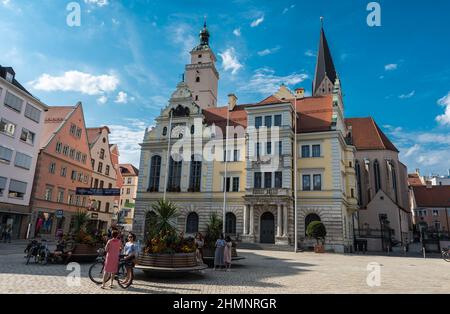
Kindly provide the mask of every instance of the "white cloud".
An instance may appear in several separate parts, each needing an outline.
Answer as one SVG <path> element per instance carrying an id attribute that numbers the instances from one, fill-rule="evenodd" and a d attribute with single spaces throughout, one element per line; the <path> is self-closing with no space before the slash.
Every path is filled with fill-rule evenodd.
<path id="1" fill-rule="evenodd" d="M 140 148 L 139 143 L 142 143 L 145 134 L 145 130 L 147 127 L 147 123 L 141 120 L 137 119 L 125 119 L 124 125 L 110 125 L 109 127 L 111 131 L 110 138 L 110 142 L 119 146 L 120 159 L 120 163 L 131 163 L 137 167 L 139 167 L 140 153 Z"/>
<path id="2" fill-rule="evenodd" d="M 415 90 L 411 91 L 411 92 L 407 94 L 403 94 L 398 96 L 399 99 L 407 99 L 412 98 L 415 94 Z"/>
<path id="3" fill-rule="evenodd" d="M 311 50 L 307 50 L 304 54 L 306 55 L 304 56 L 311 57 L 316 57 L 316 54 Z"/>
<path id="4" fill-rule="evenodd" d="M 442 98 L 438 100 L 438 104 L 445 107 L 445 111 L 444 114 L 437 116 L 436 119 L 437 122 L 442 125 L 449 125 L 450 127 L 450 91 L 447 95 Z"/>
<path id="5" fill-rule="evenodd" d="M 181 24 L 172 25 L 168 27 L 168 32 L 170 33 L 170 37 L 169 37 L 176 46 L 181 48 L 180 51 L 180 55 L 183 57 L 182 60 L 189 61 L 190 57 L 188 53 L 190 51 L 195 47 L 197 43 L 197 39 L 192 35 L 194 33 L 190 25 L 183 23 L 179 23 Z"/>
<path id="6" fill-rule="evenodd" d="M 239 61 L 237 58 L 236 53 L 234 47 L 227 48 L 223 53 L 219 53 L 219 55 L 222 59 L 222 66 L 225 71 L 229 71 L 230 70 L 233 75 L 237 73 L 243 66 Z"/>
<path id="7" fill-rule="evenodd" d="M 256 27 L 260 25 L 264 20 L 264 15 L 262 16 L 261 17 L 256 19 L 255 21 L 254 19 L 250 25 L 252 27 Z"/>
<path id="8" fill-rule="evenodd" d="M 103 105 L 107 103 L 108 99 L 104 94 L 103 96 L 102 96 L 97 99 L 97 103 L 101 105 Z"/>
<path id="9" fill-rule="evenodd" d="M 280 46 L 278 46 L 273 48 L 267 49 L 265 49 L 256 53 L 260 56 L 264 56 L 275 53 L 280 49 Z"/>
<path id="10" fill-rule="evenodd" d="M 99 7 L 107 6 L 109 3 L 109 1 L 107 0 L 84 0 L 84 2 L 88 4 L 97 5 Z"/>
<path id="11" fill-rule="evenodd" d="M 233 34 L 238 37 L 242 36 L 241 35 L 241 29 L 239 28 L 237 28 L 233 30 Z"/>
<path id="12" fill-rule="evenodd" d="M 420 150 L 421 146 L 417 144 L 415 144 L 415 145 L 411 147 L 405 152 L 405 156 L 408 157 L 416 153 Z"/>
<path id="13" fill-rule="evenodd" d="M 308 78 L 308 75 L 304 73 L 295 73 L 285 76 L 277 76 L 274 70 L 269 68 L 260 68 L 255 71 L 249 82 L 246 82 L 245 85 L 240 88 L 240 90 L 250 92 L 255 92 L 266 95 L 272 94 L 277 91 L 281 84 L 285 84 L 287 86 L 293 86 L 304 81 Z"/>
<path id="14" fill-rule="evenodd" d="M 117 96 L 115 102 L 116 103 L 122 104 L 126 104 L 130 101 L 133 101 L 134 99 L 134 97 L 129 97 L 129 96 L 126 92 L 120 91 Z"/>
<path id="15" fill-rule="evenodd" d="M 106 74 L 97 76 L 87 73 L 76 71 L 69 71 L 60 76 L 52 76 L 48 74 L 43 74 L 37 79 L 28 83 L 33 89 L 50 92 L 54 91 L 77 92 L 88 95 L 101 95 L 107 92 L 111 92 L 117 89 L 119 82 L 118 77 L 113 74 L 107 75 Z"/>
<path id="16" fill-rule="evenodd" d="M 284 8 L 282 13 L 285 14 L 291 9 L 293 9 L 295 6 L 295 4 L 292 5 L 291 5 L 288 7 Z"/>
<path id="17" fill-rule="evenodd" d="M 6 6 L 8 6 L 10 4 L 10 0 L 1 0 L 1 3 Z"/>
<path id="18" fill-rule="evenodd" d="M 386 72 L 387 71 L 393 71 L 397 69 L 398 68 L 398 64 L 388 64 L 384 66 Z"/>

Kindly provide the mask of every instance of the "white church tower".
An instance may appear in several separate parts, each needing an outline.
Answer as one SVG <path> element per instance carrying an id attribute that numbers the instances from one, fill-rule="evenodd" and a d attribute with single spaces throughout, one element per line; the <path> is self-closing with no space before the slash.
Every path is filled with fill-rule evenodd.
<path id="1" fill-rule="evenodd" d="M 200 33 L 200 44 L 191 51 L 191 64 L 186 65 L 185 74 L 185 79 L 188 86 L 192 93 L 194 101 L 202 108 L 209 108 L 217 106 L 217 98 L 219 74 L 215 66 L 216 58 L 209 45 L 209 39 L 210 35 L 205 21 L 204 26 Z"/>

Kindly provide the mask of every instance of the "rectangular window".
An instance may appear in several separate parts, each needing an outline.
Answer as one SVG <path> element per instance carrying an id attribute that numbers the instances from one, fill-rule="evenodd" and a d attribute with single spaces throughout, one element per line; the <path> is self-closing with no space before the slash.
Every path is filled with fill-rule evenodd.
<path id="1" fill-rule="evenodd" d="M 438 216 L 439 214 L 438 210 L 434 209 L 433 210 L 433 216 Z"/>
<path id="2" fill-rule="evenodd" d="M 63 149 L 63 154 L 66 156 L 68 156 L 69 152 L 69 146 L 65 145 Z"/>
<path id="3" fill-rule="evenodd" d="M 309 158 L 310 156 L 310 146 L 308 145 L 303 145 L 301 149 L 302 149 L 302 158 Z"/>
<path id="4" fill-rule="evenodd" d="M 23 128 L 22 131 L 20 138 L 23 142 L 33 145 L 34 145 L 35 137 L 35 133 L 32 132 L 27 129 Z"/>
<path id="5" fill-rule="evenodd" d="M 261 146 L 260 143 L 257 143 L 256 146 L 256 155 L 257 159 L 259 159 L 261 154 L 260 149 Z"/>
<path id="6" fill-rule="evenodd" d="M 67 169 L 66 167 L 61 167 L 60 174 L 62 177 L 66 177 Z"/>
<path id="7" fill-rule="evenodd" d="M 321 149 L 320 145 L 313 145 L 312 148 L 312 157 L 321 157 Z"/>
<path id="8" fill-rule="evenodd" d="M 319 191 L 322 190 L 322 186 L 321 175 L 314 175 L 313 178 L 314 189 L 315 191 Z"/>
<path id="9" fill-rule="evenodd" d="M 260 172 L 255 172 L 254 175 L 254 188 L 261 188 L 262 186 L 262 173 Z"/>
<path id="10" fill-rule="evenodd" d="M 83 183 L 84 182 L 86 185 L 88 183 L 89 177 L 88 175 L 84 175 Z"/>
<path id="11" fill-rule="evenodd" d="M 10 182 L 8 196 L 11 198 L 18 198 L 23 199 L 26 193 L 27 185 L 27 183 L 11 179 Z"/>
<path id="12" fill-rule="evenodd" d="M 84 154 L 82 156 L 82 163 L 85 164 L 86 164 L 87 156 L 88 155 Z"/>
<path id="13" fill-rule="evenodd" d="M 262 126 L 262 117 L 255 117 L 255 128 L 258 129 Z"/>
<path id="14" fill-rule="evenodd" d="M 110 203 L 106 202 L 108 203 L 105 203 L 105 212 L 108 213 L 110 208 Z"/>
<path id="15" fill-rule="evenodd" d="M 1 132 L 9 136 L 14 137 L 16 128 L 16 125 L 13 123 L 6 120 L 2 118 L 0 121 L 0 132 Z"/>
<path id="16" fill-rule="evenodd" d="M 23 100 L 7 91 L 4 103 L 5 105 L 6 106 L 20 113 L 23 105 Z"/>
<path id="17" fill-rule="evenodd" d="M 76 137 L 81 138 L 82 133 L 82 129 L 81 128 L 77 128 L 76 133 Z"/>
<path id="18" fill-rule="evenodd" d="M 224 183 L 223 185 L 227 192 L 231 191 L 230 190 L 231 184 L 231 180 L 230 182 L 231 178 L 229 177 L 225 178 L 224 179 Z"/>
<path id="19" fill-rule="evenodd" d="M 79 172 L 81 173 L 78 173 L 78 182 L 83 182 L 83 173 Z"/>
<path id="20" fill-rule="evenodd" d="M 84 197 L 82 198 L 82 202 L 81 206 L 84 208 L 86 208 L 86 197 Z"/>
<path id="21" fill-rule="evenodd" d="M 5 188 L 6 188 L 7 178 L 5 177 L 0 177 L 0 196 L 3 196 Z"/>
<path id="22" fill-rule="evenodd" d="M 94 181 L 94 188 L 98 188 L 99 181 L 100 180 L 96 179 Z"/>
<path id="23" fill-rule="evenodd" d="M 64 202 L 64 198 L 65 190 L 61 189 L 59 189 L 58 192 L 57 201 L 58 203 L 62 203 Z"/>
<path id="24" fill-rule="evenodd" d="M 76 129 L 77 129 L 76 125 L 72 124 L 71 123 L 70 130 L 70 134 L 74 136 L 76 135 Z"/>
<path id="25" fill-rule="evenodd" d="M 0 145 L 0 162 L 10 163 L 11 159 L 12 161 L 13 150 L 10 149 Z"/>
<path id="26" fill-rule="evenodd" d="M 279 127 L 281 127 L 282 123 L 282 115 L 275 115 L 274 118 L 274 126 Z"/>
<path id="27" fill-rule="evenodd" d="M 104 187 L 104 181 L 102 180 L 100 180 L 99 187 L 101 189 L 105 188 Z"/>
<path id="28" fill-rule="evenodd" d="M 101 209 L 101 201 L 97 201 L 97 210 L 100 211 Z"/>
<path id="29" fill-rule="evenodd" d="M 267 142 L 266 145 L 266 153 L 267 155 L 271 155 L 272 153 L 272 144 L 271 142 Z"/>
<path id="30" fill-rule="evenodd" d="M 265 125 L 267 128 L 271 128 L 272 126 L 272 116 L 265 116 Z"/>
<path id="31" fill-rule="evenodd" d="M 31 168 L 32 161 L 32 157 L 22 153 L 18 152 L 16 152 L 15 161 L 15 166 L 21 168 L 28 170 Z"/>
<path id="32" fill-rule="evenodd" d="M 103 163 L 101 162 L 99 162 L 98 167 L 98 172 L 101 173 L 102 173 L 103 167 Z"/>
<path id="33" fill-rule="evenodd" d="M 110 167 L 108 164 L 105 168 L 105 175 L 107 175 L 107 177 L 110 173 Z"/>
<path id="34" fill-rule="evenodd" d="M 233 180 L 233 187 L 232 191 L 235 192 L 239 192 L 240 185 L 239 182 L 239 177 L 234 177 Z"/>
<path id="35" fill-rule="evenodd" d="M 104 160 L 105 156 L 105 151 L 106 150 L 102 149 L 100 151 L 100 159 Z"/>
<path id="36" fill-rule="evenodd" d="M 264 188 L 272 188 L 272 174 L 271 172 L 268 172 L 264 173 Z"/>
<path id="37" fill-rule="evenodd" d="M 25 113 L 25 117 L 26 117 L 37 123 L 41 122 L 40 121 L 41 113 L 41 111 L 28 103 L 27 102 Z"/>
<path id="38" fill-rule="evenodd" d="M 302 178 L 302 187 L 303 191 L 310 191 L 311 189 L 311 176 L 309 175 L 303 175 Z"/>
<path id="39" fill-rule="evenodd" d="M 56 147 L 56 151 L 57 153 L 61 153 L 62 151 L 62 144 L 61 142 L 57 142 Z"/>
<path id="40" fill-rule="evenodd" d="M 69 157 L 72 159 L 75 159 L 75 149 L 70 149 Z"/>
<path id="41" fill-rule="evenodd" d="M 81 152 L 77 151 L 76 154 L 76 158 L 75 156 L 76 161 L 80 162 L 81 160 Z"/>
<path id="42" fill-rule="evenodd" d="M 53 188 L 48 186 L 47 186 L 45 190 L 44 200 L 45 199 L 47 201 L 52 201 L 52 196 Z"/>
<path id="43" fill-rule="evenodd" d="M 108 185 L 109 190 L 110 189 L 112 189 L 112 184 L 110 182 Z"/>
<path id="44" fill-rule="evenodd" d="M 71 191 L 69 191 L 68 200 L 68 205 L 73 205 L 74 201 L 75 192 Z"/>
<path id="45" fill-rule="evenodd" d="M 275 172 L 275 188 L 282 188 L 282 172 Z"/>
<path id="46" fill-rule="evenodd" d="M 77 172 L 76 171 L 72 171 L 71 176 L 72 181 L 76 181 L 77 179 Z"/>
<path id="47" fill-rule="evenodd" d="M 56 163 L 50 163 L 49 166 L 49 173 L 54 174 L 55 174 L 56 167 Z"/>
<path id="48" fill-rule="evenodd" d="M 130 188 L 127 188 L 127 190 L 126 194 L 128 194 L 128 196 L 131 192 Z"/>
<path id="49" fill-rule="evenodd" d="M 240 159 L 240 157 L 239 150 L 234 150 L 234 154 L 233 158 L 234 162 L 238 162 Z"/>
<path id="50" fill-rule="evenodd" d="M 93 159 L 91 159 L 91 165 L 93 171 L 95 168 L 95 160 Z"/>
<path id="51" fill-rule="evenodd" d="M 278 141 L 278 152 L 279 156 L 282 156 L 283 155 L 282 142 L 283 141 Z"/>

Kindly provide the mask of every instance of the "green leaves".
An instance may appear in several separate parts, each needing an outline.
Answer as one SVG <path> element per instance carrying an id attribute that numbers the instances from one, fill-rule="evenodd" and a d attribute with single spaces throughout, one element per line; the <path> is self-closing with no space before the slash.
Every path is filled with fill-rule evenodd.
<path id="1" fill-rule="evenodd" d="M 319 239 L 320 240 L 324 241 L 327 234 L 327 232 L 325 226 L 322 222 L 318 221 L 313 221 L 308 225 L 306 233 L 308 237 L 316 239 L 317 243 L 319 243 Z"/>
<path id="2" fill-rule="evenodd" d="M 89 215 L 87 211 L 79 210 L 78 209 L 74 217 L 74 231 L 76 234 L 80 232 L 81 231 L 86 231 L 86 227 L 89 220 Z"/>
<path id="3" fill-rule="evenodd" d="M 223 222 L 221 218 L 215 213 L 211 213 L 210 219 L 207 225 L 207 229 L 205 239 L 205 243 L 207 247 L 211 247 L 213 248 L 215 247 L 215 243 L 220 236 L 223 230 Z"/>
<path id="4" fill-rule="evenodd" d="M 156 214 L 156 220 L 154 225 L 156 234 L 163 232 L 168 233 L 176 231 L 176 219 L 179 215 L 178 210 L 175 204 L 169 201 L 160 200 L 155 204 L 151 206 Z"/>

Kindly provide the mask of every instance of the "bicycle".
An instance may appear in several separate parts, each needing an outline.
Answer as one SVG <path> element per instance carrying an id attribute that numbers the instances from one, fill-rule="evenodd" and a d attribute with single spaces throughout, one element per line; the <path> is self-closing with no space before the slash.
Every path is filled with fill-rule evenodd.
<path id="1" fill-rule="evenodd" d="M 97 250 L 98 256 L 95 263 L 90 266 L 89 271 L 89 277 L 91 281 L 99 285 L 103 283 L 103 274 L 105 259 L 105 253 L 104 249 Z M 116 280 L 121 288 L 126 289 L 131 286 L 133 281 L 134 277 L 133 269 L 131 272 L 131 276 L 130 280 L 126 283 L 127 275 L 127 261 L 124 259 L 125 255 L 120 255 L 120 258 L 117 272 L 114 279 Z"/>
<path id="2" fill-rule="evenodd" d="M 27 246 L 27 247 L 24 252 L 25 253 L 26 253 L 25 259 L 26 257 L 26 264 L 27 266 L 34 257 L 34 263 L 37 263 L 38 261 L 38 257 L 39 249 L 41 245 L 38 241 L 34 240 L 32 240 Z"/>
<path id="3" fill-rule="evenodd" d="M 447 247 L 447 249 L 442 249 L 441 252 L 442 257 L 446 262 L 450 262 L 450 251 Z"/>

